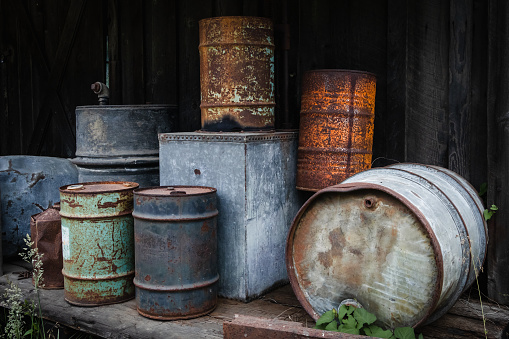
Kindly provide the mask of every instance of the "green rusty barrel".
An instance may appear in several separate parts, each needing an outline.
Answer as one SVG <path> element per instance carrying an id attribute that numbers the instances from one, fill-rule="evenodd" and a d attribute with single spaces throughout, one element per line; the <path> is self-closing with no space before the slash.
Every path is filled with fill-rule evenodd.
<path id="1" fill-rule="evenodd" d="M 133 209 L 133 190 L 140 185 L 133 182 L 91 182 L 60 187 L 62 240 L 64 288 L 64 297 L 69 303 L 80 306 L 95 306 L 122 302 L 134 298 L 134 230 L 132 213 Z"/>

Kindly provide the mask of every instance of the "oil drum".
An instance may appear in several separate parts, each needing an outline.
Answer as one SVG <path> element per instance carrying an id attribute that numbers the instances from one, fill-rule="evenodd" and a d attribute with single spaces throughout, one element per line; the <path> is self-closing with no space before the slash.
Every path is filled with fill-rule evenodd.
<path id="1" fill-rule="evenodd" d="M 136 300 L 138 312 L 145 317 L 162 320 L 170 320 L 192 318 L 207 314 L 215 308 L 217 300 L 218 271 L 217 262 L 217 205 L 215 188 L 198 186 L 164 186 L 162 187 L 141 188 L 134 191 L 135 204 L 133 213 L 135 234 L 135 272 Z"/>
<path id="2" fill-rule="evenodd" d="M 347 299 L 355 299 L 368 311 L 375 314 L 381 326 L 393 328 L 403 326 L 418 326 L 432 322 L 447 312 L 475 279 L 481 268 L 486 254 L 487 230 L 483 214 L 483 206 L 476 192 L 467 181 L 452 171 L 439 167 L 416 164 L 400 164 L 387 167 L 372 169 L 356 174 L 337 185 L 321 190 L 308 200 L 297 214 L 288 237 L 286 258 L 287 268 L 292 287 L 304 308 L 314 319 Z"/>
<path id="3" fill-rule="evenodd" d="M 274 54 L 273 23 L 269 18 L 230 16 L 211 18 L 200 20 L 199 27 L 200 76 L 201 86 L 201 114 L 202 130 L 228 132 L 246 130 L 274 130 L 275 93 L 274 88 Z"/>
<path id="4" fill-rule="evenodd" d="M 333 69 L 307 71 L 304 75 L 302 85 L 302 91 L 297 169 L 297 189 L 309 191 L 314 191 L 337 184 L 355 173 L 371 168 L 373 136 L 374 130 L 374 118 L 376 79 L 373 74 L 365 72 Z"/>
<path id="5" fill-rule="evenodd" d="M 122 302 L 133 298 L 135 293 L 133 284 L 134 270 L 134 230 L 132 213 L 133 209 L 133 190 L 139 186 L 135 182 L 91 182 L 62 186 L 60 190 L 60 212 L 61 220 L 64 290 L 64 297 L 69 303 L 80 306 L 95 306 Z"/>

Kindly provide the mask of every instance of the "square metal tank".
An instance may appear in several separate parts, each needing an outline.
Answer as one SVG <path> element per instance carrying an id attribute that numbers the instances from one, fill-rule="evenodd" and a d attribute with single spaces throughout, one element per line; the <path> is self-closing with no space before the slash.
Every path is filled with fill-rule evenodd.
<path id="1" fill-rule="evenodd" d="M 298 138 L 298 133 L 294 131 L 282 132 L 235 133 L 205 132 L 168 133 L 159 134 L 160 152 L 160 185 L 185 185 L 208 186 L 217 188 L 218 204 L 218 267 L 220 278 L 218 295 L 228 298 L 248 301 L 262 294 L 266 291 L 288 281 L 285 263 L 285 248 L 287 234 L 293 219 L 304 201 L 296 187 L 296 169 Z"/>

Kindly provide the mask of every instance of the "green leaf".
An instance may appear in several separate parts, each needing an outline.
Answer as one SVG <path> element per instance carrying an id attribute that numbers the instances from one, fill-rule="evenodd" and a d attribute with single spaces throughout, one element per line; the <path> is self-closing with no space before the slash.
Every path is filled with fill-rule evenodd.
<path id="1" fill-rule="evenodd" d="M 353 315 L 359 324 L 369 324 L 367 325 L 374 323 L 377 319 L 375 315 L 369 312 L 363 308 L 357 308 L 353 314 Z"/>
<path id="2" fill-rule="evenodd" d="M 498 209 L 498 207 L 496 205 L 492 204 L 490 208 L 491 211 L 497 211 Z"/>
<path id="3" fill-rule="evenodd" d="M 337 322 L 335 321 L 333 321 L 329 323 L 325 328 L 325 330 L 332 331 L 336 331 L 338 328 Z"/>
<path id="4" fill-rule="evenodd" d="M 418 337 L 418 339 L 424 339 L 423 335 L 421 332 Z"/>
<path id="5" fill-rule="evenodd" d="M 23 334 L 23 337 L 27 336 L 33 333 L 33 329 L 31 329 L 27 331 Z"/>
<path id="6" fill-rule="evenodd" d="M 415 339 L 415 333 L 413 328 L 411 327 L 399 327 L 394 330 L 394 334 L 397 339 Z"/>
<path id="7" fill-rule="evenodd" d="M 325 329 L 327 325 L 326 323 L 322 323 L 324 324 L 316 325 L 313 327 L 314 329 L 325 330 Z"/>
<path id="8" fill-rule="evenodd" d="M 342 320 L 342 325 L 343 323 L 344 328 L 350 328 L 357 329 L 357 325 L 358 323 L 357 321 L 352 315 L 348 315 L 347 318 L 346 318 Z"/>
<path id="9" fill-rule="evenodd" d="M 348 310 L 346 305 L 343 305 L 339 308 L 338 313 L 338 319 L 341 321 L 347 313 Z"/>
<path id="10" fill-rule="evenodd" d="M 486 221 L 490 220 L 492 216 L 494 213 L 494 212 L 487 209 L 485 209 L 483 213 L 484 218 Z"/>
<path id="11" fill-rule="evenodd" d="M 486 182 L 485 182 L 481 184 L 480 189 L 478 194 L 480 195 L 478 196 L 482 196 L 486 194 L 487 192 L 488 186 Z"/>
<path id="12" fill-rule="evenodd" d="M 347 310 L 347 314 L 349 315 L 353 313 L 354 312 L 356 308 L 355 306 L 347 305 L 346 306 Z"/>
<path id="13" fill-rule="evenodd" d="M 380 338 L 390 338 L 392 335 L 393 337 L 393 332 L 390 330 L 384 330 L 378 326 L 374 325 L 368 325 L 370 326 L 364 328 L 364 332 L 365 331 L 367 335 Z M 367 333 L 369 330 L 369 334 Z"/>
<path id="14" fill-rule="evenodd" d="M 350 328 L 343 326 L 345 325 L 341 325 L 338 327 L 338 331 L 344 333 L 360 335 L 360 331 L 358 329 L 354 328 Z"/>
<path id="15" fill-rule="evenodd" d="M 325 312 L 316 322 L 316 324 L 317 326 L 322 324 L 327 323 L 327 324 L 333 321 L 335 316 L 332 310 Z"/>

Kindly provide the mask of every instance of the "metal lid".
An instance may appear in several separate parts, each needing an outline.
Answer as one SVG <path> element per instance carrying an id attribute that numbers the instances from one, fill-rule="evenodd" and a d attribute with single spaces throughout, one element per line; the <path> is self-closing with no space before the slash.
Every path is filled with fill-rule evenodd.
<path id="1" fill-rule="evenodd" d="M 113 192 L 139 188 L 139 184 L 134 182 L 125 182 L 121 181 L 117 182 L 106 182 L 91 182 L 68 185 L 60 187 L 60 192 L 72 194 L 72 193 L 81 194 L 89 194 Z"/>
<path id="2" fill-rule="evenodd" d="M 213 193 L 217 191 L 215 188 L 202 186 L 158 186 L 154 187 L 150 187 L 139 189 L 134 190 L 134 195 L 153 196 L 174 196 L 195 195 L 199 195 Z"/>

